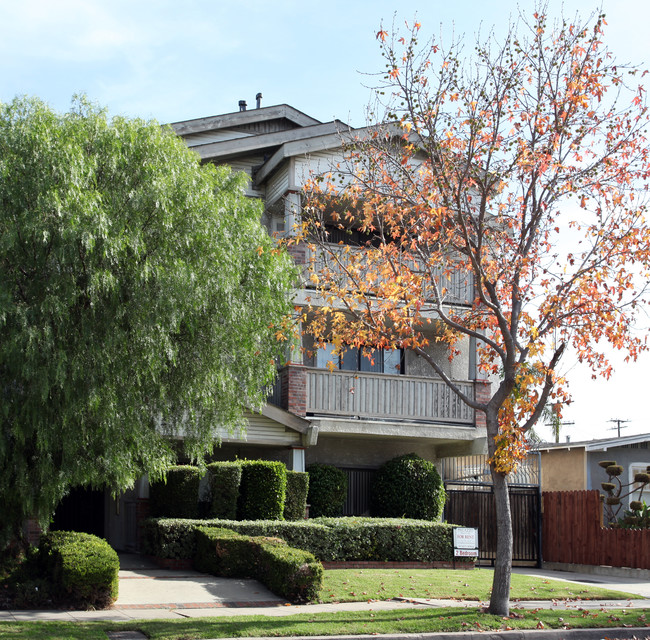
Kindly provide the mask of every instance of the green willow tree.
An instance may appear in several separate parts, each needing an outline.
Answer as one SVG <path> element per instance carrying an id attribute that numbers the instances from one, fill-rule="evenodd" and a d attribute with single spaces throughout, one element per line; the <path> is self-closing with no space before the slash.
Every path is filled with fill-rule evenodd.
<path id="1" fill-rule="evenodd" d="M 83 99 L 76 100 L 70 113 L 58 114 L 36 99 L 19 98 L 0 106 L 0 411 L 0 550 L 19 535 L 23 518 L 36 516 L 46 524 L 61 497 L 73 486 L 107 486 L 116 491 L 130 486 L 143 472 L 157 478 L 179 451 L 174 442 L 182 440 L 185 455 L 198 460 L 214 446 L 218 429 L 240 427 L 244 408 L 260 408 L 276 371 L 273 360 L 281 351 L 273 330 L 289 310 L 294 269 L 260 224 L 260 205 L 244 195 L 245 177 L 201 162 L 171 131 L 155 123 L 118 117 L 112 119 Z"/>

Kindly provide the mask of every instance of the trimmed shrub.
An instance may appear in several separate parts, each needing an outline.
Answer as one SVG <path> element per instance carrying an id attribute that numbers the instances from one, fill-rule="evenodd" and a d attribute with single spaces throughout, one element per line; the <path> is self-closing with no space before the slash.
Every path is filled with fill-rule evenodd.
<path id="1" fill-rule="evenodd" d="M 224 528 L 196 527 L 195 531 L 197 551 L 194 560 L 194 565 L 201 570 L 228 577 L 252 577 L 259 580 L 273 592 L 293 602 L 304 602 L 316 599 L 321 588 L 323 571 L 322 566 L 311 553 L 302 550 L 289 547 L 283 539 L 259 536 L 251 537 L 245 536 Z"/>
<path id="2" fill-rule="evenodd" d="M 282 520 L 283 516 L 286 492 L 286 466 L 281 462 L 257 460 L 253 461 L 241 461 L 242 472 L 238 508 L 238 518 L 242 520 L 254 520 L 261 519 Z"/>
<path id="3" fill-rule="evenodd" d="M 207 465 L 210 500 L 210 504 L 208 516 L 212 518 L 233 519 L 237 518 L 237 505 L 239 496 L 242 473 L 242 468 L 240 462 L 215 462 Z"/>
<path id="4" fill-rule="evenodd" d="M 255 574 L 254 554 L 251 553 L 250 539 L 229 529 L 199 526 L 194 528 L 196 543 L 196 550 L 193 560 L 194 567 L 199 571 L 226 577 L 249 577 Z"/>
<path id="5" fill-rule="evenodd" d="M 316 463 L 308 466 L 309 481 L 308 502 L 310 506 L 310 517 L 336 517 L 341 515 L 343 505 L 347 496 L 348 482 L 346 474 L 334 466 Z"/>
<path id="6" fill-rule="evenodd" d="M 118 597 L 118 583 L 119 561 L 117 554 L 106 541 L 90 534 L 77 532 L 55 531 L 42 536 L 39 544 L 38 559 L 40 565 L 52 584 L 52 591 L 57 599 L 73 606 L 103 608 L 108 608 Z"/>
<path id="7" fill-rule="evenodd" d="M 252 538 L 260 541 L 259 552 L 259 567 L 258 578 L 274 593 L 296 603 L 313 601 L 318 599 L 319 592 L 322 586 L 323 570 L 322 564 L 311 553 L 275 542 L 267 538 Z"/>
<path id="8" fill-rule="evenodd" d="M 144 553 L 163 558 L 193 558 L 197 552 L 195 526 L 222 527 L 250 536 L 278 537 L 286 541 L 290 546 L 310 552 L 321 561 L 369 560 L 384 561 L 453 561 L 453 549 L 452 530 L 457 526 L 421 520 L 370 518 L 321 518 L 298 522 L 278 521 L 243 521 L 150 519 L 144 523 Z"/>
<path id="9" fill-rule="evenodd" d="M 295 521 L 304 519 L 306 510 L 309 482 L 309 477 L 308 473 L 287 470 L 287 476 L 286 497 L 284 509 L 284 519 Z"/>
<path id="10" fill-rule="evenodd" d="M 385 463 L 378 471 L 371 489 L 371 514 L 381 517 L 393 517 L 416 518 L 434 521 L 438 521 L 442 516 L 446 495 L 441 478 L 433 463 L 423 459 L 414 453 L 397 457 Z"/>
<path id="11" fill-rule="evenodd" d="M 152 516 L 160 517 L 196 518 L 198 514 L 199 486 L 202 472 L 196 467 L 187 465 L 180 465 L 169 468 L 166 473 L 166 480 L 152 483 L 150 489 L 150 504 Z"/>

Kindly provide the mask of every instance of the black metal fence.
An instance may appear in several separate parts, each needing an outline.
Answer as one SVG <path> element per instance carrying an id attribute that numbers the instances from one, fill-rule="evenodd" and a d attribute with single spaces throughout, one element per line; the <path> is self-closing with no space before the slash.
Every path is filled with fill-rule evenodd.
<path id="1" fill-rule="evenodd" d="M 447 522 L 464 526 L 478 528 L 479 532 L 479 559 L 481 564 L 493 564 L 496 557 L 496 522 L 494 496 L 491 486 L 477 488 L 447 489 L 447 500 L 443 517 Z M 513 563 L 541 565 L 541 495 L 539 487 L 510 487 L 510 499 L 513 528 Z"/>

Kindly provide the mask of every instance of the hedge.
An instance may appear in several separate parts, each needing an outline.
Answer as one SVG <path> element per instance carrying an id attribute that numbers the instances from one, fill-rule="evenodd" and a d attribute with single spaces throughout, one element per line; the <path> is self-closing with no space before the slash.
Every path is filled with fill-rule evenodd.
<path id="1" fill-rule="evenodd" d="M 415 452 L 391 459 L 379 468 L 371 488 L 371 515 L 381 517 L 392 517 L 415 518 L 436 521 L 442 517 L 446 496 L 442 480 L 433 463 L 420 457 Z"/>
<path id="2" fill-rule="evenodd" d="M 119 561 L 117 554 L 105 540 L 87 533 L 63 531 L 54 531 L 42 536 L 39 543 L 38 554 L 38 561 L 44 574 L 52 584 L 52 593 L 60 599 L 74 606 L 100 608 L 108 608 L 118 597 L 118 583 Z"/>
<path id="3" fill-rule="evenodd" d="M 152 515 L 161 517 L 196 518 L 198 514 L 199 487 L 201 475 L 201 471 L 196 467 L 188 465 L 178 465 L 168 469 L 166 473 L 166 481 L 152 483 L 150 489 L 150 502 Z"/>
<path id="4" fill-rule="evenodd" d="M 322 585 L 323 567 L 311 553 L 289 547 L 282 539 L 256 536 L 243 536 L 225 528 L 195 527 L 196 551 L 194 566 L 200 570 L 229 577 L 252 577 L 263 583 L 273 592 L 293 602 L 307 602 L 317 598 Z"/>
<path id="5" fill-rule="evenodd" d="M 194 568 L 199 571 L 225 577 L 251 577 L 255 574 L 254 561 L 249 542 L 250 538 L 247 538 L 236 532 L 225 528 L 207 527 L 199 526 L 195 528 L 196 550 L 193 560 Z"/>
<path id="6" fill-rule="evenodd" d="M 347 496 L 348 482 L 345 472 L 331 465 L 315 463 L 308 466 L 306 471 L 310 474 L 308 500 L 310 507 L 310 516 L 314 518 L 321 517 L 336 517 L 341 515 L 343 505 Z"/>
<path id="7" fill-rule="evenodd" d="M 162 558 L 193 558 L 196 552 L 196 542 L 194 532 L 195 526 L 224 527 L 245 535 L 275 537 L 285 540 L 290 546 L 310 552 L 321 561 L 371 560 L 376 561 L 419 561 L 428 562 L 453 560 L 452 525 L 419 520 L 369 518 L 321 518 L 298 522 L 282 521 L 246 521 L 149 519 L 144 526 L 144 552 Z"/>
<path id="8" fill-rule="evenodd" d="M 287 470 L 287 474 L 286 497 L 284 509 L 284 516 L 285 520 L 302 520 L 305 516 L 307 501 L 309 482 L 309 477 L 308 473 Z"/>
<path id="9" fill-rule="evenodd" d="M 209 518 L 233 519 L 237 518 L 237 508 L 242 472 L 241 465 L 237 462 L 215 462 L 207 465 L 209 490 L 210 495 Z"/>
<path id="10" fill-rule="evenodd" d="M 249 461 L 245 460 L 240 463 L 242 472 L 238 508 L 238 520 L 254 520 L 261 519 L 282 520 L 283 516 L 286 490 L 286 466 L 281 462 L 258 460 Z"/>
<path id="11" fill-rule="evenodd" d="M 259 571 L 257 578 L 267 586 L 272 592 L 293 602 L 308 602 L 317 600 L 322 585 L 323 573 L 323 566 L 311 553 L 282 544 L 272 543 L 266 538 L 251 538 L 255 540 L 260 540 L 259 555 Z"/>

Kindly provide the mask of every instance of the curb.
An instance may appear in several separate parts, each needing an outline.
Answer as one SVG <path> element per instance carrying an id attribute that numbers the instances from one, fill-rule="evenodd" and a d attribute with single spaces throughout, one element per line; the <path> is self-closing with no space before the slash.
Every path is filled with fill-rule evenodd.
<path id="1" fill-rule="evenodd" d="M 650 640 L 650 627 L 619 628 L 611 627 L 602 629 L 561 629 L 498 631 L 461 631 L 453 633 L 399 633 L 371 635 L 327 636 L 291 636 L 291 640 L 447 640 L 457 640 L 461 638 L 465 640 L 610 640 L 629 640 L 633 638 L 640 640 Z M 244 637 L 237 640 L 278 640 L 277 637 Z M 232 640 L 232 638 L 213 638 L 210 640 Z"/>
<path id="2" fill-rule="evenodd" d="M 563 630 L 559 629 L 539 630 L 523 630 L 501 631 L 438 633 L 406 634 L 351 635 L 329 636 L 292 636 L 290 640 L 455 640 L 500 640 L 631 640 L 632 638 L 640 640 L 650 640 L 650 628 L 642 627 L 640 628 L 619 628 L 577 629 Z M 277 640 L 277 637 L 242 637 L 237 640 Z M 230 638 L 214 638 L 213 640 L 233 640 Z"/>

